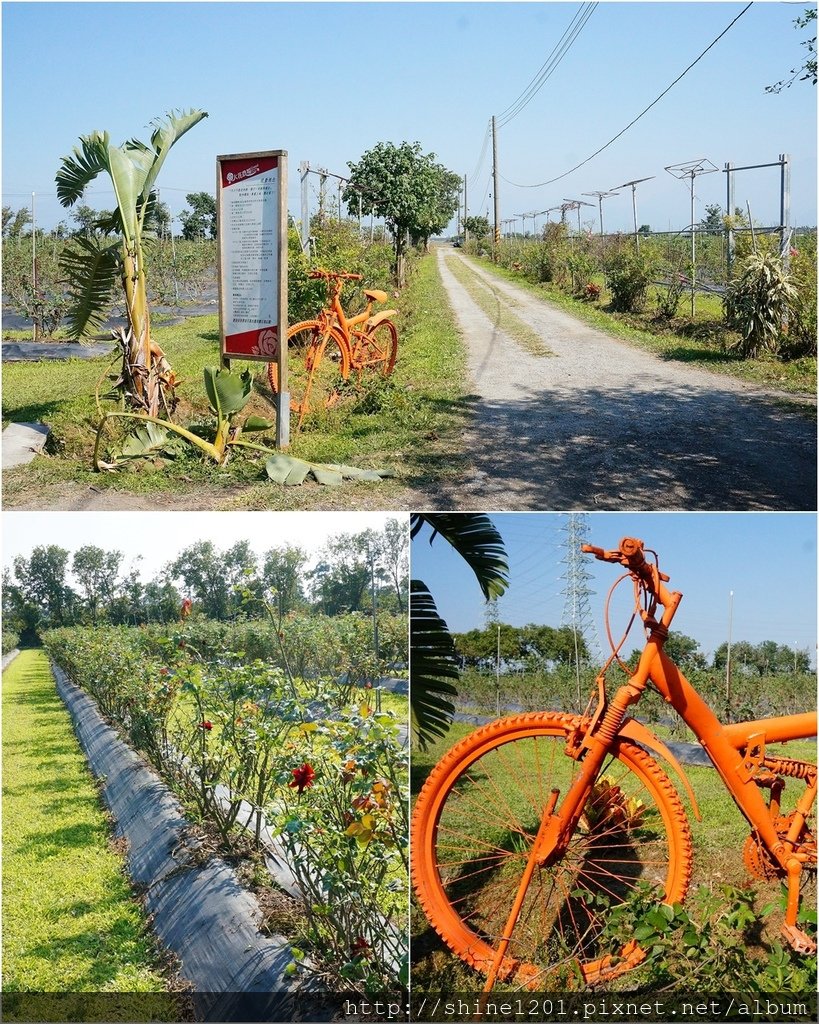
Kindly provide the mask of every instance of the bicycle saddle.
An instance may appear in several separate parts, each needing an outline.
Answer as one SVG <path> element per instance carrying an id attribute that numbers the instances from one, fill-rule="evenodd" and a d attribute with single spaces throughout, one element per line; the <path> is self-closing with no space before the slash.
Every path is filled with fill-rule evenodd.
<path id="1" fill-rule="evenodd" d="M 371 289 L 369 290 L 364 290 L 364 295 L 370 300 L 378 302 L 387 302 L 388 296 L 386 292 L 379 290 Z"/>

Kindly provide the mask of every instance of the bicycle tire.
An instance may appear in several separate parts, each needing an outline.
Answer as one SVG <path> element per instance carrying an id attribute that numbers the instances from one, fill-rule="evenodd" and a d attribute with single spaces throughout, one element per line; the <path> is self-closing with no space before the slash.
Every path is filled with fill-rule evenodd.
<path id="1" fill-rule="evenodd" d="M 564 794 L 580 765 L 565 753 L 566 739 L 580 720 L 566 713 L 536 712 L 505 718 L 475 730 L 449 751 L 433 769 L 421 791 L 413 813 L 411 838 L 413 886 L 431 926 L 454 953 L 481 973 L 488 975 L 546 802 L 554 785 Z M 635 941 L 608 949 L 601 934 L 604 911 L 594 912 L 595 895 L 608 890 L 612 906 L 622 903 L 640 879 L 657 889 L 658 901 L 670 904 L 684 900 L 691 874 L 691 831 L 678 794 L 661 768 L 639 745 L 619 738 L 605 761 L 579 823 L 564 853 L 553 865 L 537 868 L 497 979 L 527 989 L 567 988 L 578 972 L 586 984 L 612 978 L 640 964 L 645 955 Z"/>
<path id="2" fill-rule="evenodd" d="M 370 331 L 353 331 L 353 337 L 356 343 L 356 348 L 360 348 L 366 355 L 362 365 L 358 367 L 360 374 L 369 367 L 378 368 L 383 376 L 388 376 L 393 372 L 397 358 L 398 342 L 397 330 L 392 320 L 383 320 Z"/>
<path id="3" fill-rule="evenodd" d="M 298 424 L 299 428 L 306 415 L 312 410 L 331 407 L 338 402 L 340 395 L 339 388 L 349 376 L 351 362 L 349 347 L 341 334 L 332 329 L 328 332 L 318 320 L 295 323 L 288 331 L 288 380 L 290 395 L 290 409 L 299 415 Z M 267 375 L 269 384 L 274 394 L 279 393 L 278 363 L 272 362 L 267 364 Z"/>

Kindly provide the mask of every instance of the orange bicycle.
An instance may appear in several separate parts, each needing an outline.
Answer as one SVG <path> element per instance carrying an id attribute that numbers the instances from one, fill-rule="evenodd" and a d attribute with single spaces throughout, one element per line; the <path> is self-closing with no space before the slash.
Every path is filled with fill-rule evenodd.
<path id="1" fill-rule="evenodd" d="M 612 552 L 584 545 L 596 558 L 623 565 L 634 587 L 636 612 L 647 630 L 647 640 L 634 673 L 618 658 L 624 635 L 596 680 L 596 691 L 583 715 L 539 711 L 504 718 L 477 729 L 452 748 L 432 770 L 417 800 L 412 823 L 412 873 L 416 894 L 432 926 L 454 953 L 486 976 L 485 993 L 498 981 L 528 989 L 545 989 L 579 976 L 587 984 L 609 980 L 638 965 L 646 956 L 636 941 L 615 943 L 605 932 L 608 911 L 647 884 L 659 903 L 672 904 L 684 901 L 692 872 L 692 836 L 680 796 L 652 754 L 661 756 L 678 772 L 698 820 L 702 819 L 690 784 L 672 752 L 645 726 L 626 714 L 651 684 L 681 716 L 703 746 L 750 829 L 742 855 L 746 866 L 757 879 L 781 879 L 788 890 L 783 935 L 799 953 L 814 952 L 817 944 L 799 925 L 800 900 L 815 907 L 817 849 L 815 835 L 816 764 L 785 756 L 772 745 L 817 736 L 817 715 L 812 713 L 723 725 L 662 648 L 682 594 L 670 591 L 655 559 L 648 560 L 642 540 L 627 538 Z M 629 677 L 610 699 L 606 689 L 606 672 L 617 661 Z M 797 788 L 785 800 L 786 779 Z"/>
<path id="2" fill-rule="evenodd" d="M 292 411 L 298 413 L 298 428 L 311 409 L 328 408 L 336 404 L 340 396 L 339 386 L 349 378 L 351 369 L 357 371 L 360 379 L 366 369 L 375 369 L 385 376 L 392 373 L 396 361 L 398 341 L 396 328 L 390 317 L 396 315 L 397 310 L 385 310 L 372 314 L 373 303 L 388 301 L 387 293 L 374 289 L 365 289 L 363 293 L 367 300 L 366 309 L 350 318 L 345 314 L 340 298 L 345 281 L 361 281 L 363 275 L 315 269 L 307 274 L 309 278 L 328 280 L 328 303 L 316 319 L 297 323 L 288 330 L 288 347 L 291 360 L 289 377 Z M 269 385 L 274 393 L 279 392 L 277 363 L 268 363 Z"/>

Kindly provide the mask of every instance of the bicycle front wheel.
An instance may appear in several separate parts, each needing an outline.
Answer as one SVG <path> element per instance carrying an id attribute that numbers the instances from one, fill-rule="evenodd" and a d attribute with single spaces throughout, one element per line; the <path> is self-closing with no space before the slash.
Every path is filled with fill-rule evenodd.
<path id="1" fill-rule="evenodd" d="M 298 427 L 309 412 L 333 407 L 340 398 L 340 388 L 350 373 L 350 355 L 345 339 L 334 330 L 327 330 L 319 321 L 307 321 L 295 324 L 288 330 L 288 379 L 291 411 L 298 413 Z M 267 369 L 268 380 L 273 393 L 279 393 L 278 364 L 269 362 Z"/>
<path id="2" fill-rule="evenodd" d="M 579 720 L 567 714 L 539 712 L 502 719 L 474 731 L 446 754 L 431 773 L 418 798 L 412 823 L 413 881 L 418 898 L 432 926 L 454 953 L 485 975 L 490 970 L 553 788 L 565 795 L 581 766 L 566 753 L 567 737 Z M 684 899 L 691 873 L 691 838 L 685 811 L 669 779 L 651 757 L 637 745 L 620 738 L 605 761 L 579 823 L 563 854 L 546 866 L 535 868 L 497 980 L 528 989 L 567 988 L 579 973 L 586 984 L 613 977 L 637 965 L 645 956 L 637 944 L 608 939 L 604 931 L 608 909 L 622 904 L 642 882 L 656 892 L 657 902 L 673 903 Z"/>
<path id="3" fill-rule="evenodd" d="M 397 356 L 398 342 L 397 331 L 393 322 L 389 320 L 383 320 L 368 332 L 360 331 L 354 332 L 354 341 L 356 353 L 355 365 L 361 371 L 372 368 L 386 376 L 391 374 L 394 368 Z"/>

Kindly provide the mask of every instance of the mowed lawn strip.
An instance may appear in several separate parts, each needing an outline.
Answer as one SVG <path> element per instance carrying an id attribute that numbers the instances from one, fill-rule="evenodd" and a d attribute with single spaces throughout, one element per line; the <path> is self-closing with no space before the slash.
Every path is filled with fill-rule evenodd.
<path id="1" fill-rule="evenodd" d="M 169 989 L 159 965 L 158 950 L 124 872 L 124 859 L 111 847 L 109 824 L 84 757 L 71 726 L 69 714 L 58 697 L 45 653 L 26 649 L 3 674 L 3 783 L 3 991 L 8 992 L 163 992 Z"/>

